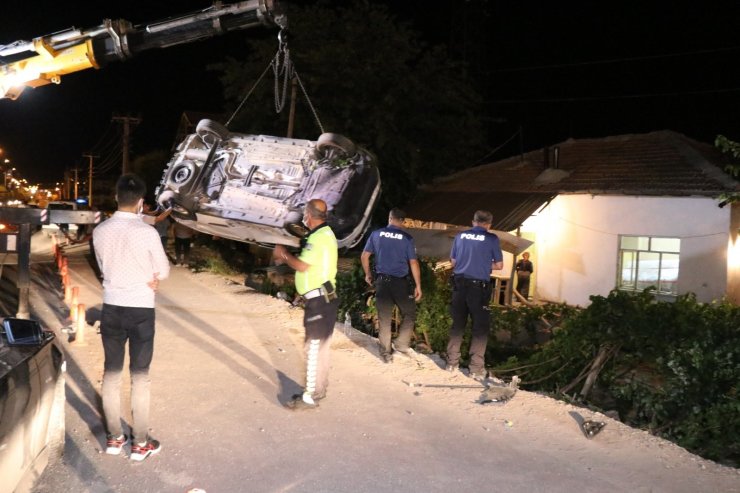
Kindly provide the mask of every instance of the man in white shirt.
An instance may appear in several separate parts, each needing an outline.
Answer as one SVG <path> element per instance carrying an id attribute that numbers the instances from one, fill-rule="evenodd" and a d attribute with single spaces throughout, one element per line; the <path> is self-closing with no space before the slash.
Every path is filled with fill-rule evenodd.
<path id="1" fill-rule="evenodd" d="M 107 433 L 106 454 L 118 455 L 129 439 L 122 431 L 120 415 L 120 389 L 126 344 L 128 340 L 131 381 L 132 436 L 131 459 L 141 461 L 161 450 L 160 443 L 148 436 L 150 389 L 149 368 L 152 360 L 155 329 L 155 295 L 160 280 L 168 278 L 170 268 L 157 231 L 142 221 L 143 199 L 146 189 L 145 183 L 136 175 L 128 174 L 120 177 L 116 185 L 117 210 L 112 217 L 95 228 L 93 234 L 95 255 L 103 277 L 103 305 L 101 319 L 101 333 L 105 357 L 102 393 Z"/>

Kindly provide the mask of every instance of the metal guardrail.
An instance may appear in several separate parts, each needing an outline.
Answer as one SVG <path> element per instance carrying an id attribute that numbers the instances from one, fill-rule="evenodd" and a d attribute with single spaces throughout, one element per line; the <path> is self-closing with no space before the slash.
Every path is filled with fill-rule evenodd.
<path id="1" fill-rule="evenodd" d="M 102 214 L 98 211 L 84 211 L 54 210 L 19 207 L 0 207 L 0 222 L 18 224 L 18 233 L 6 236 L 15 236 L 18 240 L 9 242 L 17 249 L 13 250 L 18 254 L 18 271 L 17 286 L 19 290 L 19 301 L 17 318 L 29 318 L 30 263 L 30 247 L 32 230 L 30 225 L 59 224 L 93 224 L 101 222 Z M 6 249 L 9 244 L 6 237 Z"/>

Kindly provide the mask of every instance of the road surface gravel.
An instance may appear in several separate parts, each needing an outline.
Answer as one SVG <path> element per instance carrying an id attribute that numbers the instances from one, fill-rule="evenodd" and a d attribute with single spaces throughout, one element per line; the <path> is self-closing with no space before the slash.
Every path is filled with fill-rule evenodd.
<path id="1" fill-rule="evenodd" d="M 589 410 L 521 390 L 506 404 L 479 404 L 482 389 L 454 387 L 475 383 L 464 375 L 445 372 L 436 356 L 421 356 L 416 360 L 400 357 L 390 364 L 380 362 L 374 338 L 338 324 L 333 339 L 329 394 L 317 410 L 291 411 L 282 406 L 303 382 L 302 311 L 281 300 L 259 293 L 236 280 L 174 266 L 170 278 L 160 284 L 152 380 L 151 435 L 162 442 L 162 452 L 139 464 L 128 460 L 129 450 L 117 457 L 102 453 L 104 437 L 100 402 L 103 359 L 100 336 L 89 326 L 85 345 L 64 341 L 67 360 L 67 432 L 64 456 L 53 459 L 33 489 L 39 493 L 82 492 L 182 493 L 197 487 L 209 493 L 244 492 L 549 492 L 740 492 L 740 471 L 704 460 L 673 444 Z M 49 328 L 62 329 L 67 313 L 47 238 L 37 234 L 33 240 L 32 314 Z M 100 318 L 101 288 L 85 244 L 66 248 L 72 287 L 77 285 L 89 325 Z M 583 436 L 578 423 L 586 418 L 608 423 L 592 440 Z M 128 394 L 121 400 L 127 410 Z"/>

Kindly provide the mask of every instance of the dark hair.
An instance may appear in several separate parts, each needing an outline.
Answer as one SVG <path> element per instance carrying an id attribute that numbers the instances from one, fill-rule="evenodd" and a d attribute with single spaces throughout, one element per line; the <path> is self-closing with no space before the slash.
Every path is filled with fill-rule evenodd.
<path id="1" fill-rule="evenodd" d="M 479 210 L 475 212 L 473 220 L 475 223 L 482 224 L 492 224 L 492 214 L 488 211 L 483 210 Z"/>
<path id="2" fill-rule="evenodd" d="M 396 220 L 403 221 L 406 217 L 406 213 L 402 210 L 398 208 L 392 208 L 390 211 L 389 216 L 394 219 Z"/>
<path id="3" fill-rule="evenodd" d="M 123 174 L 118 180 L 116 184 L 116 199 L 120 207 L 121 206 L 127 207 L 135 205 L 137 201 L 143 198 L 146 192 L 146 185 L 144 181 L 135 174 Z"/>

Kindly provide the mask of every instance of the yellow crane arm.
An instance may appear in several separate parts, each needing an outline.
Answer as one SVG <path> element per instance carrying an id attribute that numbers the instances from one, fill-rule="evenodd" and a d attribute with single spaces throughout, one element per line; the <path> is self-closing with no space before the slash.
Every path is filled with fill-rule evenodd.
<path id="1" fill-rule="evenodd" d="M 87 69 L 101 67 L 95 61 L 91 39 L 83 43 L 65 48 L 57 51 L 46 43 L 42 37 L 33 41 L 34 50 L 38 55 L 5 65 L 0 65 L 0 97 L 15 99 L 19 96 L 25 87 L 37 87 L 52 83 L 59 84 L 63 75 Z"/>
<path id="2" fill-rule="evenodd" d="M 144 50 L 167 47 L 197 41 L 230 31 L 263 25 L 287 28 L 287 20 L 276 0 L 248 0 L 235 3 L 227 4 L 217 1 L 209 8 L 146 25 L 136 26 L 125 20 L 104 20 L 102 25 L 86 30 L 70 29 L 53 34 L 36 38 L 31 42 L 19 41 L 0 47 L 0 98 L 17 99 L 26 87 L 37 87 L 52 83 L 59 84 L 63 75 L 91 68 L 99 68 L 112 60 L 125 60 Z"/>

